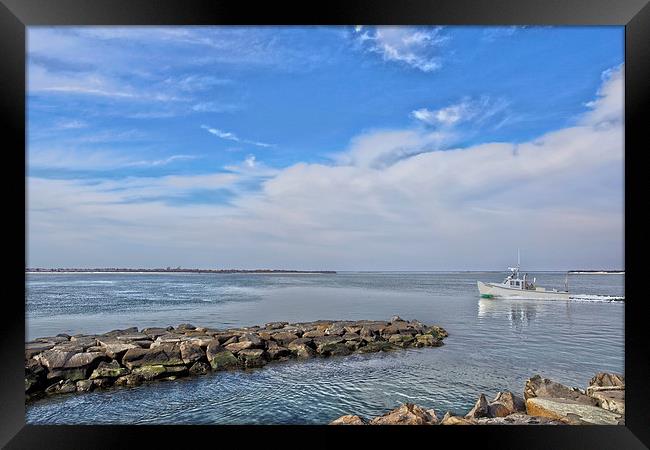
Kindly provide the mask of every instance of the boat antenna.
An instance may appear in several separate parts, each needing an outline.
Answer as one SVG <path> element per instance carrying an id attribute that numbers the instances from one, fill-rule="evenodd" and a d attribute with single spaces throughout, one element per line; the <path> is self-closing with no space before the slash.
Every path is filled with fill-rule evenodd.
<path id="1" fill-rule="evenodd" d="M 520 266 L 520 250 L 518 247 L 518 260 L 517 267 L 519 270 Z"/>
<path id="2" fill-rule="evenodd" d="M 568 272 L 567 270 L 565 277 L 565 291 L 569 292 L 568 291 Z"/>

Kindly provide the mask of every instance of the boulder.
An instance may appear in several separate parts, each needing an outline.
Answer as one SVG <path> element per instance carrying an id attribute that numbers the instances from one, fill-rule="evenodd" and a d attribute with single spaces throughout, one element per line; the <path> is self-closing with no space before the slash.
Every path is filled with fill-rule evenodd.
<path id="1" fill-rule="evenodd" d="M 476 419 L 476 423 L 480 425 L 566 425 L 565 421 L 551 419 L 546 417 L 531 416 L 523 413 L 513 413 L 505 417 L 483 418 Z"/>
<path id="2" fill-rule="evenodd" d="M 248 349 L 242 350 L 238 353 L 238 357 L 246 368 L 263 367 L 267 362 L 268 354 L 262 349 L 254 349 L 250 348 Z"/>
<path id="3" fill-rule="evenodd" d="M 302 337 L 305 338 L 312 338 L 325 336 L 325 335 L 324 331 L 322 331 L 314 329 L 314 330 L 307 331 L 303 333 Z"/>
<path id="4" fill-rule="evenodd" d="M 250 341 L 243 341 L 241 342 L 233 343 L 225 345 L 225 348 L 235 354 L 242 350 L 254 348 L 254 343 Z"/>
<path id="5" fill-rule="evenodd" d="M 397 346 L 402 347 L 407 347 L 412 343 L 414 342 L 414 338 L 410 335 L 406 334 L 394 334 L 389 336 L 388 341 L 390 343 Z"/>
<path id="6" fill-rule="evenodd" d="M 526 381 L 524 392 L 524 397 L 526 400 L 533 398 L 564 399 L 587 405 L 596 405 L 596 401 L 578 389 L 568 387 L 548 379 L 543 378 L 539 375 L 536 375 Z"/>
<path id="7" fill-rule="evenodd" d="M 142 333 L 130 333 L 126 334 L 122 334 L 117 336 L 116 339 L 120 341 L 126 341 L 124 342 L 143 340 L 151 340 L 150 336 L 146 334 Z"/>
<path id="8" fill-rule="evenodd" d="M 569 423 L 582 424 L 613 425 L 619 424 L 623 418 L 622 415 L 609 411 L 599 407 L 567 399 L 554 399 L 535 397 L 531 397 L 526 400 L 526 409 L 528 415 L 546 417 L 553 419 L 565 420 Z"/>
<path id="9" fill-rule="evenodd" d="M 206 374 L 210 371 L 210 367 L 211 366 L 206 363 L 201 361 L 197 361 L 190 367 L 189 371 L 190 375 L 202 375 Z"/>
<path id="10" fill-rule="evenodd" d="M 155 339 L 160 336 L 164 335 L 168 333 L 168 330 L 165 328 L 153 327 L 155 328 L 146 328 L 142 330 L 142 333 L 146 334 L 150 339 Z"/>
<path id="11" fill-rule="evenodd" d="M 134 367 L 132 371 L 132 374 L 140 376 L 144 381 L 150 381 L 161 377 L 166 374 L 166 370 L 165 366 L 161 365 L 142 365 L 144 366 Z"/>
<path id="12" fill-rule="evenodd" d="M 46 380 L 47 370 L 34 359 L 29 359 L 25 365 L 25 393 L 30 393 L 40 391 L 46 387 Z"/>
<path id="13" fill-rule="evenodd" d="M 349 326 L 345 326 L 344 328 L 344 332 L 345 330 L 346 334 L 357 334 L 357 336 L 362 328 L 362 326 L 360 325 L 351 325 Z"/>
<path id="14" fill-rule="evenodd" d="M 465 416 L 465 418 L 470 419 L 475 419 L 481 417 L 490 417 L 490 409 L 488 403 L 484 394 L 480 394 L 478 399 L 474 406 Z"/>
<path id="15" fill-rule="evenodd" d="M 319 354 L 325 354 L 327 353 L 338 344 L 343 343 L 344 339 L 340 336 L 336 335 L 325 335 L 327 336 L 317 337 L 313 339 L 316 350 Z"/>
<path id="16" fill-rule="evenodd" d="M 269 341 L 267 348 L 267 352 L 271 360 L 276 360 L 292 356 L 291 355 L 291 351 L 287 348 L 279 345 L 273 341 Z"/>
<path id="17" fill-rule="evenodd" d="M 42 352 L 52 349 L 56 344 L 52 342 L 32 342 L 25 345 L 25 359 L 29 359 Z"/>
<path id="18" fill-rule="evenodd" d="M 313 343 L 312 339 L 306 338 L 298 338 L 290 343 L 287 347 L 291 352 L 299 358 L 309 358 L 315 354 L 314 350 L 312 347 Z"/>
<path id="19" fill-rule="evenodd" d="M 432 326 L 428 327 L 425 327 L 425 330 L 423 334 L 429 334 L 437 338 L 438 339 L 442 339 L 446 337 L 448 337 L 448 332 L 444 329 L 442 327 L 436 326 Z"/>
<path id="20" fill-rule="evenodd" d="M 92 380 L 80 380 L 76 382 L 76 391 L 79 392 L 89 392 L 93 390 L 95 386 L 94 385 Z"/>
<path id="21" fill-rule="evenodd" d="M 195 330 L 196 328 L 194 325 L 186 323 L 185 323 L 178 325 L 176 328 L 176 330 L 182 331 L 191 330 Z"/>
<path id="22" fill-rule="evenodd" d="M 424 335 L 420 335 L 416 336 L 417 341 L 425 346 L 434 347 L 438 347 L 443 345 L 443 338 L 434 336 L 429 334 L 422 334 Z"/>
<path id="23" fill-rule="evenodd" d="M 590 396 L 596 400 L 598 406 L 612 412 L 624 415 L 625 413 L 625 391 L 620 389 L 613 389 L 609 390 L 591 391 Z"/>
<path id="24" fill-rule="evenodd" d="M 248 348 L 261 348 L 265 347 L 263 342 L 258 335 L 251 333 L 246 333 L 239 337 L 239 341 L 240 343 L 247 342 L 251 342 L 252 346 Z"/>
<path id="25" fill-rule="evenodd" d="M 625 379 L 623 375 L 599 372 L 590 380 L 589 385 L 591 387 L 595 386 L 600 387 L 618 387 L 625 388 Z"/>
<path id="26" fill-rule="evenodd" d="M 107 388 L 113 385 L 113 379 L 111 378 L 98 378 L 92 380 L 93 386 L 93 388 Z"/>
<path id="27" fill-rule="evenodd" d="M 370 425 L 433 425 L 439 422 L 434 410 L 426 410 L 418 405 L 407 403 L 379 417 L 375 418 L 370 421 Z"/>
<path id="28" fill-rule="evenodd" d="M 136 386 L 142 383 L 144 379 L 142 376 L 136 373 L 130 373 L 130 374 L 117 378 L 115 382 L 115 386 Z"/>
<path id="29" fill-rule="evenodd" d="M 348 333 L 350 332 L 346 333 L 341 337 L 346 341 L 355 341 L 359 342 L 361 341 L 361 337 L 359 334 L 355 333 Z"/>
<path id="30" fill-rule="evenodd" d="M 218 344 L 218 340 L 215 340 L 207 346 L 206 356 L 213 370 L 224 370 L 236 368 L 240 366 L 240 362 L 234 354 L 230 351 Z"/>
<path id="31" fill-rule="evenodd" d="M 271 340 L 271 337 L 272 335 L 270 331 L 260 331 L 256 334 L 258 334 L 259 338 L 265 341 L 267 341 Z"/>
<path id="32" fill-rule="evenodd" d="M 366 425 L 368 424 L 365 420 L 360 417 L 356 415 L 344 415 L 330 422 L 330 425 Z"/>
<path id="33" fill-rule="evenodd" d="M 296 334 L 282 331 L 272 334 L 271 338 L 281 346 L 285 346 L 285 347 L 291 342 L 299 338 Z"/>
<path id="34" fill-rule="evenodd" d="M 101 338 L 103 339 L 98 339 L 98 343 L 103 347 L 105 352 L 107 356 L 111 358 L 120 360 L 129 349 L 142 348 L 134 343 L 125 342 L 110 338 L 109 339 Z"/>
<path id="35" fill-rule="evenodd" d="M 75 381 L 87 378 L 87 373 L 98 363 L 106 358 L 105 354 L 100 352 L 90 352 L 80 353 L 66 352 L 53 349 L 42 353 L 36 356 L 37 361 L 42 365 L 48 368 L 47 379 L 53 379 L 60 378 Z"/>
<path id="36" fill-rule="evenodd" d="M 117 378 L 124 375 L 128 374 L 129 370 L 121 366 L 117 361 L 114 360 L 110 362 L 106 362 L 102 361 L 96 369 L 91 373 L 90 379 L 103 378 Z"/>
<path id="37" fill-rule="evenodd" d="M 399 316 L 398 315 L 394 315 L 396 316 L 391 317 L 390 322 L 392 324 L 396 322 L 407 322 Z"/>
<path id="38" fill-rule="evenodd" d="M 44 392 L 49 395 L 56 394 L 60 394 L 71 393 L 76 392 L 77 389 L 76 382 L 71 380 L 61 380 L 51 385 Z"/>
<path id="39" fill-rule="evenodd" d="M 288 325 L 288 322 L 272 322 L 265 324 L 264 328 L 268 330 L 273 330 L 280 329 Z"/>
<path id="40" fill-rule="evenodd" d="M 233 336 L 225 341 L 220 344 L 224 346 L 239 342 L 239 337 L 237 336 Z"/>
<path id="41" fill-rule="evenodd" d="M 196 342 L 192 341 L 184 341 L 179 345 L 181 357 L 183 363 L 190 365 L 205 358 L 205 354 L 203 350 L 200 345 Z"/>
<path id="42" fill-rule="evenodd" d="M 164 365 L 162 366 L 181 365 L 184 363 L 181 357 L 179 345 L 175 344 L 163 344 L 148 349 L 136 348 L 127 350 L 122 359 L 123 365 L 130 369 L 138 367 L 153 365 Z"/>
<path id="43" fill-rule="evenodd" d="M 494 399 L 489 404 L 489 409 L 490 417 L 504 417 L 514 413 L 526 413 L 526 408 L 524 399 L 508 391 L 503 392 L 499 392 Z"/>
<path id="44" fill-rule="evenodd" d="M 448 411 L 440 422 L 441 425 L 474 425 L 477 423 L 475 419 L 469 419 L 462 417 L 453 415 Z"/>
<path id="45" fill-rule="evenodd" d="M 360 353 L 372 353 L 382 351 L 391 351 L 399 348 L 387 341 L 375 341 L 373 342 L 369 342 L 364 346 L 360 347 L 357 351 Z"/>

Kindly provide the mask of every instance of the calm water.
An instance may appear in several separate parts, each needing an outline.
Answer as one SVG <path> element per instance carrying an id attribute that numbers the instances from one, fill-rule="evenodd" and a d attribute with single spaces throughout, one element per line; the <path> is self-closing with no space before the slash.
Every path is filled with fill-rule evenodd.
<path id="1" fill-rule="evenodd" d="M 492 398 L 499 390 L 511 390 L 521 395 L 525 380 L 536 373 L 570 385 L 583 386 L 598 371 L 624 372 L 624 304 L 610 298 L 624 296 L 624 275 L 570 275 L 568 288 L 583 298 L 567 301 L 479 299 L 475 280 L 502 281 L 503 273 L 341 273 L 333 275 L 155 274 L 28 274 L 26 301 L 28 339 L 60 333 L 102 333 L 116 328 L 178 325 L 185 322 L 212 327 L 259 325 L 272 321 L 305 321 L 323 319 L 388 319 L 394 315 L 443 326 L 450 334 L 441 348 L 412 349 L 396 352 L 273 364 L 251 372 L 214 373 L 208 376 L 125 389 L 60 396 L 35 402 L 27 408 L 27 423 L 42 424 L 324 424 L 343 414 L 377 416 L 407 401 L 443 412 L 466 413 L 481 392 Z M 563 273 L 534 273 L 540 286 L 562 288 L 565 282 Z"/>

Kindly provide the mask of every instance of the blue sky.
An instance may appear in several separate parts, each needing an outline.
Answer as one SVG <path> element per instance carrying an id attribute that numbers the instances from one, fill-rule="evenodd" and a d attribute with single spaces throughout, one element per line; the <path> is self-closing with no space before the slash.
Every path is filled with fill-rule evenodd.
<path id="1" fill-rule="evenodd" d="M 623 158 L 622 121 L 624 28 L 616 27 L 349 27 L 30 27 L 28 31 L 28 262 L 29 266 L 254 267 L 353 270 L 501 269 L 520 246 L 532 269 L 623 267 Z"/>

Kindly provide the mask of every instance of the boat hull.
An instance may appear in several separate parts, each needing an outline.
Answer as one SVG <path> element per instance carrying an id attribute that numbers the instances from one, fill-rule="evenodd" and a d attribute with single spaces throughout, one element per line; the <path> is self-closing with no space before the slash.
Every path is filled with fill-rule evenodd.
<path id="1" fill-rule="evenodd" d="M 566 300 L 570 299 L 570 294 L 565 291 L 528 290 L 507 288 L 496 284 L 477 281 L 477 283 L 480 295 L 484 298 L 505 298 L 510 297 L 532 299 L 549 299 Z"/>

